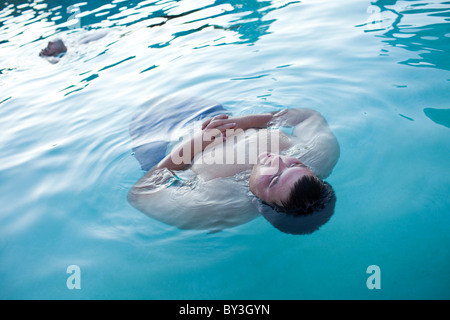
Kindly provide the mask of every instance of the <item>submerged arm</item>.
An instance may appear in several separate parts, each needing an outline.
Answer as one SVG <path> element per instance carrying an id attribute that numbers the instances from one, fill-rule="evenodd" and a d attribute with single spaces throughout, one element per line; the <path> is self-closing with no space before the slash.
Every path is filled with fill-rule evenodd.
<path id="1" fill-rule="evenodd" d="M 221 181 L 216 180 L 199 182 L 194 179 L 179 179 L 172 170 L 184 170 L 188 168 L 193 157 L 199 152 L 216 142 L 221 142 L 227 129 L 233 128 L 235 124 L 232 122 L 208 131 L 203 130 L 175 147 L 170 154 L 162 160 L 135 183 L 128 193 L 127 198 L 131 205 L 142 212 L 158 220 L 183 229 L 201 229 L 218 230 L 246 222 L 257 217 L 257 213 L 252 211 L 253 207 L 242 190 L 247 190 L 237 186 L 234 181 L 229 181 L 227 186 Z M 215 208 L 210 208 L 213 203 Z"/>
<path id="2" fill-rule="evenodd" d="M 197 154 L 202 152 L 210 145 L 215 142 L 222 141 L 225 135 L 226 130 L 235 127 L 235 122 L 230 122 L 218 126 L 213 129 L 208 131 L 204 130 L 198 132 L 178 145 L 163 159 L 154 167 L 147 172 L 142 178 L 137 181 L 128 194 L 128 200 L 132 199 L 136 200 L 136 195 L 155 195 L 155 190 L 159 190 L 159 187 L 166 185 L 169 180 L 176 175 L 171 171 L 187 170 L 190 167 L 192 160 Z M 226 115 L 222 115 L 217 119 L 225 119 L 229 117 Z"/>
<path id="3" fill-rule="evenodd" d="M 291 138 L 292 144 L 303 150 L 308 150 L 307 155 L 304 154 L 302 160 L 307 161 L 309 165 L 315 169 L 315 173 L 321 178 L 325 178 L 330 174 L 338 159 L 340 154 L 340 147 L 325 118 L 317 111 L 305 108 L 297 108 L 293 109 L 287 109 L 277 112 L 235 117 L 231 117 L 227 119 L 212 120 L 204 123 L 204 128 L 214 128 L 215 124 L 223 125 L 228 122 L 232 121 L 236 123 L 236 127 L 244 130 L 252 128 L 285 127 L 293 127 Z"/>
<path id="4" fill-rule="evenodd" d="M 279 127 L 286 126 L 294 127 L 304 122 L 309 119 L 316 118 L 318 121 L 321 117 L 320 113 L 311 109 L 301 108 L 295 109 L 285 109 L 278 112 L 274 112 L 258 114 L 254 114 L 222 118 L 215 117 L 208 120 L 203 123 L 202 128 L 207 130 L 219 127 L 229 123 L 236 123 L 234 129 L 241 129 L 246 130 L 252 128 L 258 129 L 270 127 L 271 126 L 275 126 Z"/>
<path id="5" fill-rule="evenodd" d="M 297 108 L 293 109 L 285 109 L 281 111 L 274 114 L 270 124 L 282 127 L 283 126 L 294 127 L 306 121 L 307 120 L 315 118 L 318 119 L 322 117 L 319 112 L 311 109 L 303 108 Z"/>
<path id="6" fill-rule="evenodd" d="M 287 109 L 274 116 L 275 122 L 278 126 L 287 126 L 294 127 L 292 133 L 292 143 L 299 147 L 303 152 L 302 161 L 306 161 L 310 168 L 313 168 L 315 173 L 319 178 L 324 179 L 329 175 L 336 164 L 340 155 L 340 148 L 337 140 L 326 120 L 319 112 L 309 109 Z"/>
<path id="7" fill-rule="evenodd" d="M 197 152 L 201 152 L 207 145 L 201 134 L 197 134 L 183 142 L 174 148 L 171 153 L 164 158 L 154 167 L 145 173 L 133 186 L 128 192 L 127 197 L 130 204 L 137 209 L 145 213 L 150 214 L 154 211 L 155 205 L 159 198 L 165 198 L 165 194 L 169 192 L 167 187 L 173 184 L 177 179 L 173 171 L 186 170 L 189 166 L 191 161 Z"/>
<path id="8" fill-rule="evenodd" d="M 160 161 L 156 167 L 158 169 L 166 168 L 170 170 L 186 170 L 190 165 L 195 155 L 202 152 L 210 145 L 215 142 L 222 141 L 225 137 L 226 130 L 236 128 L 236 123 L 232 121 L 216 126 L 213 130 L 202 130 L 194 135 L 189 139 L 174 148 L 164 159 Z M 227 119 L 229 115 L 220 115 L 218 119 Z"/>

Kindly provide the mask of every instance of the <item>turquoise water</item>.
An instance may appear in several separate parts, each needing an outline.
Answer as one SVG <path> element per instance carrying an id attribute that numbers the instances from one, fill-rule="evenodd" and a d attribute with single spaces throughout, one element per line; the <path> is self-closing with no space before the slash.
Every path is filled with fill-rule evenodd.
<path id="1" fill-rule="evenodd" d="M 156 1 L 21 1 L 0 3 L 0 299 L 450 299 L 449 213 L 450 121 L 450 3 L 446 1 L 359 1 L 355 0 L 257 1 L 210 0 Z M 319 110 L 329 122 L 341 145 L 341 158 L 328 180 L 338 197 L 334 216 L 321 229 L 310 235 L 294 236 L 280 232 L 262 218 L 213 234 L 200 231 L 182 231 L 149 218 L 129 205 L 126 192 L 143 173 L 131 151 L 128 123 L 140 105 L 150 99 L 174 94 L 189 95 L 215 100 L 237 114 L 300 106 Z M 56 35 L 68 41 L 70 51 L 54 65 L 37 55 Z M 81 272 L 81 289 L 69 290 L 66 283 L 69 265 L 79 265 Z M 381 289 L 367 289 L 368 266 L 379 265 Z M 76 46 L 77 39 L 99 29 L 109 31 L 106 36 L 92 43 Z"/>

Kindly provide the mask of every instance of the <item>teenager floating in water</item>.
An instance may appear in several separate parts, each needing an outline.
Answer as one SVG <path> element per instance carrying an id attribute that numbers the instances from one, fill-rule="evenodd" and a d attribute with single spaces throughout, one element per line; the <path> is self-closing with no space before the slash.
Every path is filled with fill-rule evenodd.
<path id="1" fill-rule="evenodd" d="M 232 116 L 220 105 L 209 104 L 203 100 L 180 100 L 164 101 L 149 110 L 169 110 L 163 106 L 179 106 L 181 110 L 197 108 L 188 122 L 182 113 L 177 121 L 198 124 L 196 131 L 171 148 L 162 141 L 154 141 L 158 130 L 166 125 L 173 129 L 177 125 L 167 123 L 161 113 L 154 114 L 150 111 L 139 115 L 132 121 L 130 132 L 135 144 L 135 154 L 144 169 L 149 171 L 129 190 L 128 199 L 131 205 L 155 219 L 182 229 L 204 229 L 216 231 L 246 223 L 261 214 L 279 230 L 293 234 L 304 234 L 313 232 L 330 219 L 334 210 L 335 198 L 333 190 L 323 179 L 329 176 L 339 158 L 340 150 L 337 140 L 320 112 L 305 108 L 287 109 L 277 112 Z M 213 113 L 218 114 L 196 123 L 203 115 Z M 155 131 L 149 135 L 142 134 L 149 128 Z M 155 161 L 155 156 L 160 162 L 149 164 L 145 161 Z"/>
<path id="2" fill-rule="evenodd" d="M 61 58 L 68 52 L 68 47 L 61 38 L 56 38 L 53 40 L 48 42 L 47 47 L 41 50 L 39 54 L 40 57 L 46 58 L 49 62 L 53 64 L 58 63 Z M 104 30 L 97 30 L 88 32 L 81 37 L 74 43 L 69 46 L 77 46 L 87 44 L 91 42 L 96 41 L 106 36 L 108 32 Z"/>

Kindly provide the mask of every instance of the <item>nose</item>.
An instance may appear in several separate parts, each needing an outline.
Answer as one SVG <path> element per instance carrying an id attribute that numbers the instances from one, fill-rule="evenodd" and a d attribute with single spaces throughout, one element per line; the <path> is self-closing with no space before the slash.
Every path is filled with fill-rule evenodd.
<path id="1" fill-rule="evenodd" d="M 265 164 L 266 160 L 268 160 L 269 156 L 269 153 L 267 152 L 263 152 L 258 155 L 258 163 L 263 164 Z"/>
<path id="2" fill-rule="evenodd" d="M 281 170 L 287 167 L 286 166 L 285 162 L 284 162 L 282 157 L 279 155 L 274 154 L 270 154 L 270 163 L 272 167 L 276 167 L 280 170 Z"/>

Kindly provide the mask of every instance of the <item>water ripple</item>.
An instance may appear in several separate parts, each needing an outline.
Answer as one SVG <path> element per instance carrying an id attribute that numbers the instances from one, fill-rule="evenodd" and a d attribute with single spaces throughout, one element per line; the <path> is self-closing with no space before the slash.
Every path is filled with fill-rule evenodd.
<path id="1" fill-rule="evenodd" d="M 400 61 L 399 63 L 415 67 L 431 67 L 446 70 L 450 70 L 450 63 L 448 57 L 450 50 L 450 41 L 448 41 L 450 14 L 450 3 L 446 1 L 415 1 L 413 2 L 380 0 L 372 3 L 367 10 L 370 15 L 365 23 L 355 27 L 362 27 L 367 32 L 375 33 L 378 37 L 382 37 L 382 41 L 386 44 L 385 54 L 390 51 L 389 47 L 393 48 L 401 48 L 410 52 L 408 59 Z"/>
<path id="2" fill-rule="evenodd" d="M 135 283 L 124 296 L 151 297 L 234 297 L 238 291 L 257 298 L 262 279 L 277 277 L 282 280 L 263 290 L 269 298 L 299 298 L 313 291 L 319 296 L 341 295 L 347 286 L 360 294 L 360 284 L 353 286 L 355 273 L 343 273 L 343 277 L 322 288 L 313 287 L 336 270 L 336 257 L 346 256 L 358 266 L 362 260 L 389 256 L 384 265 L 404 265 L 405 260 L 414 262 L 407 271 L 411 283 L 420 283 L 423 271 L 431 265 L 441 268 L 443 278 L 448 270 L 444 254 L 448 240 L 448 179 L 442 173 L 448 171 L 449 83 L 449 1 L 407 1 L 381 0 L 369 3 L 359 1 L 211 0 L 128 0 L 68 1 L 14 0 L 0 3 L 0 221 L 0 278 L 2 298 L 21 297 L 42 298 L 43 287 L 51 299 L 74 295 L 59 282 L 68 264 L 78 263 L 92 275 L 88 288 L 79 293 L 83 298 L 109 291 L 111 296 L 123 294 L 117 283 Z M 183 231 L 151 219 L 129 206 L 126 193 L 143 173 L 132 152 L 129 130 L 130 121 L 144 103 L 172 96 L 200 97 L 221 103 L 230 113 L 239 114 L 272 111 L 288 107 L 311 107 L 323 113 L 338 136 L 343 156 L 331 178 L 339 199 L 335 218 L 319 233 L 307 238 L 287 237 L 261 219 L 218 233 Z M 70 50 L 55 64 L 39 57 L 40 51 L 55 37 L 64 39 Z M 167 111 L 161 104 L 149 103 L 150 112 L 179 119 L 172 131 L 160 126 L 161 131 L 175 141 L 182 133 L 181 109 Z M 380 293 L 404 299 L 405 281 L 395 293 Z M 107 31 L 103 37 L 83 44 L 81 39 Z M 442 280 L 432 284 L 444 293 L 448 291 Z M 404 257 L 404 238 L 414 255 Z M 423 287 L 431 286 L 431 277 L 426 277 Z M 367 250 L 367 243 L 384 245 Z M 371 297 L 366 289 L 360 297 Z M 317 256 L 323 260 L 317 270 Z M 417 257 L 428 257 L 423 264 Z M 347 290 L 345 297 L 355 297 Z M 406 270 L 398 269 L 403 278 Z"/>

